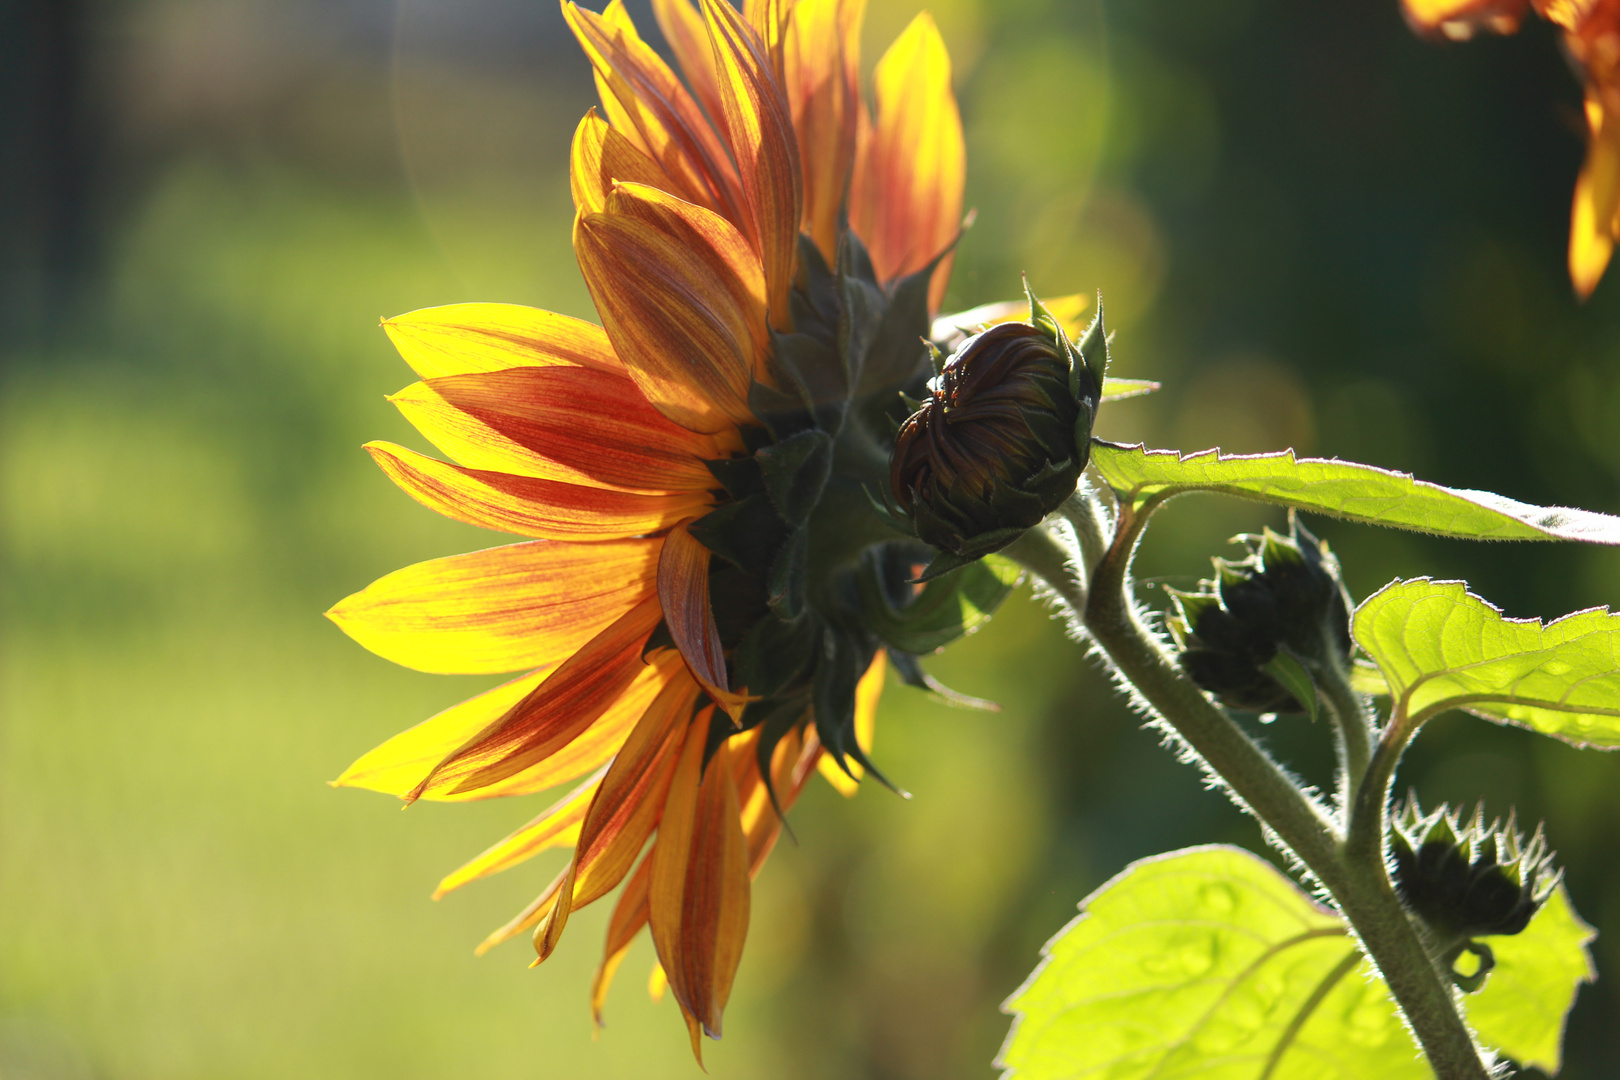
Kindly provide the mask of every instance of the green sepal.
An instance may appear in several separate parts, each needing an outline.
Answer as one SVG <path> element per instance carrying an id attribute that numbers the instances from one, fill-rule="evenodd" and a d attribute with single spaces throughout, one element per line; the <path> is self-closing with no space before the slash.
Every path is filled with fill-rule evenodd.
<path id="1" fill-rule="evenodd" d="M 825 432 L 835 435 L 841 430 L 849 400 L 849 383 L 836 350 L 806 333 L 780 334 L 772 332 L 772 366 L 782 384 L 782 389 L 796 395 L 806 414 Z M 778 439 L 785 439 L 789 433 L 778 431 Z"/>
<path id="2" fill-rule="evenodd" d="M 905 685 L 924 690 L 949 707 L 996 713 L 1001 712 L 1001 706 L 993 701 L 964 694 L 945 685 L 929 673 L 923 670 L 917 657 L 895 649 L 888 649 L 887 654 L 890 662 Z"/>
<path id="3" fill-rule="evenodd" d="M 859 577 L 862 614 L 868 627 L 896 650 L 917 655 L 931 653 L 982 625 L 1009 595 L 1023 574 L 1021 568 L 1011 560 L 989 555 L 963 568 L 962 572 L 928 582 L 919 594 L 903 608 L 895 609 L 883 595 L 880 587 L 869 572 Z"/>
<path id="4" fill-rule="evenodd" d="M 922 584 L 931 582 L 962 567 L 977 561 L 980 557 L 959 556 L 948 552 L 941 551 L 932 560 L 919 576 L 911 582 L 915 584 Z"/>
<path id="5" fill-rule="evenodd" d="M 1274 658 L 1259 669 L 1272 677 L 1300 703 L 1311 720 L 1317 720 L 1319 713 L 1318 693 L 1310 673 L 1285 646 L 1279 649 Z"/>
<path id="6" fill-rule="evenodd" d="M 754 457 L 736 457 L 704 460 L 704 464 L 715 479 L 733 499 L 739 500 L 764 491 L 764 482 L 759 463 Z"/>
<path id="7" fill-rule="evenodd" d="M 833 439 L 825 430 L 808 429 L 761 450 L 754 456 L 759 464 L 765 489 L 780 516 L 791 525 L 802 525 L 817 505 L 833 466 Z"/>
<path id="8" fill-rule="evenodd" d="M 716 508 L 689 526 L 690 534 L 716 555 L 732 563 L 745 572 L 760 578 L 765 577 L 780 545 L 787 538 L 788 526 L 781 520 L 768 496 L 761 493 Z"/>
<path id="9" fill-rule="evenodd" d="M 735 683 L 767 702 L 805 676 L 811 665 L 820 636 L 821 621 L 811 613 L 799 619 L 788 621 L 773 617 L 762 618 L 751 627 L 733 654 L 732 664 Z M 754 709 L 756 703 L 750 703 L 749 710 Z"/>
<path id="10" fill-rule="evenodd" d="M 782 619 L 790 620 L 797 619 L 803 612 L 805 605 L 806 573 L 810 528 L 806 525 L 801 525 L 791 533 L 774 558 L 766 581 L 767 603 L 775 615 Z"/>

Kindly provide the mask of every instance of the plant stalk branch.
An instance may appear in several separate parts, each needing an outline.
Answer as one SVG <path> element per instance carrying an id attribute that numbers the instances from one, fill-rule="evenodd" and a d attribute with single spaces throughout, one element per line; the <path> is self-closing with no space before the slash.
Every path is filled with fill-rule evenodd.
<path id="1" fill-rule="evenodd" d="M 1083 604 L 1083 624 L 1120 673 L 1151 708 L 1229 786 L 1236 799 L 1248 808 L 1299 858 L 1331 894 L 1387 983 L 1440 1080 L 1488 1080 L 1489 1073 L 1457 1008 L 1452 988 L 1443 981 L 1391 884 L 1383 857 L 1383 802 L 1391 776 L 1405 739 L 1393 746 L 1394 724 L 1364 767 L 1365 777 L 1357 787 L 1348 828 L 1360 828 L 1355 845 L 1342 839 L 1328 810 L 1306 792 L 1222 710 L 1185 676 L 1163 642 L 1143 621 L 1130 585 L 1130 563 L 1154 505 L 1132 508 L 1122 504 L 1111 544 L 1092 572 L 1089 589 L 1074 579 L 1073 558 L 1056 558 L 1066 547 L 1044 528 L 1006 549 L 1071 605 Z M 1346 740 L 1346 767 L 1370 748 L 1370 727 L 1363 711 Z M 1084 545 L 1086 528 L 1067 504 L 1064 509 Z M 1093 495 L 1087 513 L 1101 514 Z M 1366 741 L 1358 746 L 1357 729 L 1366 730 Z M 1370 836 L 1365 821 L 1377 817 Z"/>

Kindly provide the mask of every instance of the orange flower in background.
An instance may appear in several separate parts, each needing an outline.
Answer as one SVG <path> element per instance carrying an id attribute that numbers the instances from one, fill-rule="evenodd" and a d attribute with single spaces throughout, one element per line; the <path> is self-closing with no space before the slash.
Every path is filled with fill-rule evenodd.
<path id="1" fill-rule="evenodd" d="M 1408 21 L 1418 33 L 1463 41 L 1482 29 L 1503 34 L 1515 32 L 1530 9 L 1561 27 L 1569 55 L 1584 71 L 1586 119 L 1589 133 L 1586 159 L 1577 178 L 1572 205 L 1568 262 L 1572 283 L 1581 298 L 1589 296 L 1603 276 L 1620 233 L 1620 0 L 1403 0 Z"/>
<path id="2" fill-rule="evenodd" d="M 869 496 L 885 484 L 893 425 L 933 372 L 922 340 L 944 290 L 962 213 L 963 145 L 946 52 L 930 17 L 920 14 L 876 66 L 876 115 L 868 113 L 858 81 L 861 0 L 749 3 L 741 13 L 719 0 L 653 0 L 658 21 L 681 67 L 680 77 L 646 44 L 618 0 L 599 15 L 565 3 L 563 13 L 593 65 L 602 106 L 581 121 L 571 151 L 575 250 L 603 326 L 525 307 L 481 303 L 429 309 L 385 321 L 389 336 L 421 379 L 391 399 L 450 462 L 382 442 L 367 447 L 385 473 L 417 501 L 453 518 L 532 540 L 406 567 L 342 601 L 327 614 L 357 642 L 392 661 L 433 673 L 528 673 L 429 719 L 358 759 L 335 783 L 428 800 L 474 800 L 577 785 L 530 822 L 442 881 L 437 896 L 559 846 L 574 850 L 559 876 L 479 951 L 531 929 L 540 961 L 553 952 L 572 912 L 622 884 L 591 999 L 598 1018 L 613 974 L 644 925 L 697 1049 L 701 1032 L 717 1038 L 746 935 L 750 889 L 792 805 L 815 768 L 848 794 L 864 771 L 887 661 L 914 685 L 933 686 L 915 659 L 969 626 L 941 624 L 939 599 L 973 586 L 976 613 L 991 609 L 1012 584 L 977 566 L 920 591 L 908 582 L 934 554 L 880 513 Z"/>

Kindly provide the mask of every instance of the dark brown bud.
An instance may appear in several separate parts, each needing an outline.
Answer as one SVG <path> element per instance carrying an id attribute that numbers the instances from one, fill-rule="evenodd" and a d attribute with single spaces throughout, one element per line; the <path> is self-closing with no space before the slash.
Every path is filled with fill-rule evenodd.
<path id="1" fill-rule="evenodd" d="M 891 491 L 901 510 L 909 515 L 920 539 L 943 551 L 969 560 L 1000 549 L 1055 510 L 1072 494 L 1089 457 L 1090 434 L 1100 393 L 1104 339 L 1100 314 L 1077 349 L 1039 305 L 1032 301 L 1032 322 L 997 324 L 963 341 L 930 384 L 931 395 L 899 430 L 891 461 Z"/>

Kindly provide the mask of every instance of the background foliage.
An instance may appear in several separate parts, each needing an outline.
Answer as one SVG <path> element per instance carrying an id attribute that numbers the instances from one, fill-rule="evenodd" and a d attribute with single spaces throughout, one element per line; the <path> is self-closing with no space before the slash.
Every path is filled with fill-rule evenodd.
<path id="1" fill-rule="evenodd" d="M 482 683 L 410 673 L 361 652 L 317 614 L 337 598 L 403 563 L 489 544 L 493 538 L 429 515 L 393 490 L 357 448 L 368 437 L 413 438 L 381 396 L 410 380 L 372 320 L 420 306 L 483 298 L 590 313 L 568 246 L 567 138 L 592 95 L 587 69 L 546 0 L 141 0 L 35 0 L 0 9 L 0 559 L 0 1075 L 9 1079 L 693 1076 L 673 1004 L 650 1005 L 637 986 L 651 949 L 633 955 L 594 1045 L 584 998 L 606 908 L 592 908 L 547 968 L 531 973 L 521 944 L 474 961 L 470 947 L 551 876 L 547 859 L 430 906 L 432 883 L 527 813 L 517 805 L 396 808 L 386 799 L 322 786 L 357 754 Z M 1390 2 L 1258 0 L 946 0 L 932 5 L 954 54 L 969 137 L 969 202 L 981 212 L 958 261 L 953 307 L 1015 296 L 1021 269 L 1043 293 L 1105 290 L 1119 376 L 1163 378 L 1164 393 L 1105 408 L 1098 434 L 1151 445 L 1340 455 L 1525 500 L 1620 511 L 1620 285 L 1610 280 L 1580 309 L 1563 274 L 1569 191 L 1580 157 L 1577 90 L 1545 25 L 1451 49 L 1414 41 Z M 1259 843 L 1257 830 L 1154 744 L 1028 600 L 1013 600 L 990 628 L 933 662 L 948 683 L 1005 704 L 999 716 L 951 711 L 895 689 L 879 722 L 878 762 L 917 797 L 908 804 L 874 787 L 847 803 L 818 786 L 758 886 L 755 922 L 724 1041 L 706 1055 L 716 1077 L 984 1077 L 1008 1022 L 995 1012 L 1081 898 L 1137 857 L 1198 842 Z M 1571 1017 L 1566 1073 L 1598 1076 L 1615 1056 L 1620 962 L 1620 761 L 1454 714 L 1430 725 L 1402 771 L 1426 803 L 1476 797 L 1547 822 L 1576 906 L 1598 928 L 1599 984 L 1584 989 Z M 1560 545 L 1470 545 L 1312 519 L 1340 555 L 1358 600 L 1395 575 L 1461 576 L 1514 617 L 1620 602 L 1620 554 Z M 1152 531 L 1143 573 L 1188 586 L 1227 537 L 1282 518 L 1252 505 L 1191 496 Z M 1290 720 L 1263 732 L 1309 776 L 1327 776 L 1327 733 Z M 869 61 L 916 10 L 915 0 L 871 0 Z"/>

